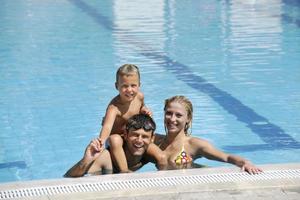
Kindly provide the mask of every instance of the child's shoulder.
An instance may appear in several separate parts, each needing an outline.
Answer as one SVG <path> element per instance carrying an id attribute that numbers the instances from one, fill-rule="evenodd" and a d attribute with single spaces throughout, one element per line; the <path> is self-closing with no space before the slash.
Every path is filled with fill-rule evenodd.
<path id="1" fill-rule="evenodd" d="M 137 94 L 137 96 L 140 100 L 144 100 L 144 95 L 140 90 Z"/>
<path id="2" fill-rule="evenodd" d="M 120 104 L 120 100 L 119 96 L 115 96 L 110 102 L 108 105 L 107 109 L 112 110 L 117 110 L 115 111 L 119 110 Z"/>
<path id="3" fill-rule="evenodd" d="M 116 95 L 118 96 L 113 97 L 110 102 L 109 104 L 114 104 L 120 100 L 120 95 Z"/>

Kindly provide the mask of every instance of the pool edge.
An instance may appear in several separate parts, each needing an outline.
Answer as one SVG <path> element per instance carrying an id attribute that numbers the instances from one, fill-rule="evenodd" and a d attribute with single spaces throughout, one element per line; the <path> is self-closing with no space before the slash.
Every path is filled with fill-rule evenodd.
<path id="1" fill-rule="evenodd" d="M 68 191 L 54 194 L 40 195 L 34 195 L 22 198 L 13 198 L 16 199 L 90 199 L 121 198 L 131 198 L 147 196 L 150 197 L 158 194 L 162 195 L 166 195 L 173 198 L 184 193 L 200 193 L 212 195 L 212 193 L 223 191 L 228 195 L 235 191 L 242 191 L 249 190 L 253 191 L 260 190 L 275 190 L 282 191 L 282 195 L 286 194 L 286 189 L 291 189 L 297 192 L 295 195 L 300 195 L 300 163 L 288 163 L 284 164 L 280 164 L 258 165 L 263 169 L 265 174 L 269 174 L 273 176 L 263 176 L 249 175 L 243 172 L 238 168 L 233 166 L 227 167 L 219 167 L 184 170 L 176 170 L 138 173 L 96 176 L 77 178 L 68 178 L 45 180 L 40 180 L 20 182 L 16 182 L 0 184 L 0 193 L 3 194 L 3 191 L 19 191 L 23 189 L 38 188 L 44 187 L 45 188 L 69 186 L 71 185 L 82 186 L 91 185 L 101 183 L 117 183 L 117 187 L 112 184 L 110 189 L 104 189 L 104 191 L 84 191 L 85 188 L 78 192 L 72 192 Z M 163 182 L 165 180 L 171 182 L 160 187 L 152 185 L 151 181 L 159 179 Z M 125 188 L 130 184 L 137 180 L 138 188 Z M 208 177 L 208 181 L 192 182 L 195 177 L 201 179 Z M 296 170 L 296 175 L 289 175 L 285 177 L 284 172 L 292 172 Z M 237 176 L 237 178 L 230 180 L 231 175 Z M 271 174 L 277 173 L 276 177 Z M 13 199 L 11 198 L 0 198 L 1 199 Z M 177 179 L 182 182 L 177 183 Z M 225 178 L 227 180 L 219 180 Z M 145 187 L 141 186 L 145 183 Z"/>

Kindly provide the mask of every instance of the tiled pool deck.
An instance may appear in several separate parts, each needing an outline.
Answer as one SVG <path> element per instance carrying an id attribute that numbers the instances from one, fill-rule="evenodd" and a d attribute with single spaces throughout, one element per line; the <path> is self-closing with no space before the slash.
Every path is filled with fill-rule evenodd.
<path id="1" fill-rule="evenodd" d="M 0 184 L 0 199 L 25 199 L 58 200 L 66 199 L 70 200 L 77 199 L 85 200 L 90 199 L 118 199 L 122 200 L 131 199 L 139 200 L 156 199 L 208 199 L 213 200 L 220 199 L 225 200 L 248 199 L 255 200 L 259 199 L 274 200 L 278 199 L 293 200 L 300 200 L 300 163 L 295 163 L 291 164 L 265 165 L 259 166 L 265 171 L 257 175 L 249 175 L 234 167 L 205 168 L 199 169 L 179 170 L 139 173 L 108 175 L 78 178 L 66 178 L 62 179 L 18 182 Z"/>

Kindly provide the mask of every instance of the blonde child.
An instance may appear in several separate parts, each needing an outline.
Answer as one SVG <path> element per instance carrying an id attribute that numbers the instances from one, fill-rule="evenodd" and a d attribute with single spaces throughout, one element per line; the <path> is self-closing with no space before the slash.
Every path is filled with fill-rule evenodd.
<path id="1" fill-rule="evenodd" d="M 116 74 L 116 80 L 115 87 L 120 93 L 112 99 L 107 108 L 105 116 L 102 122 L 102 128 L 100 132 L 99 136 L 101 143 L 101 147 L 100 151 L 104 149 L 105 144 L 107 140 L 109 145 L 112 160 L 119 169 L 120 173 L 129 172 L 127 162 L 123 148 L 123 135 L 125 130 L 125 126 L 127 122 L 130 117 L 136 114 L 142 113 L 152 115 L 151 111 L 145 106 L 144 101 L 144 96 L 140 89 L 140 75 L 138 67 L 132 64 L 123 64 L 118 70 Z M 149 156 L 155 160 L 157 164 L 159 169 L 164 169 L 165 162 L 164 155 L 160 149 L 153 143 L 149 145 L 148 152 Z M 137 145 L 135 148 L 139 148 Z"/>

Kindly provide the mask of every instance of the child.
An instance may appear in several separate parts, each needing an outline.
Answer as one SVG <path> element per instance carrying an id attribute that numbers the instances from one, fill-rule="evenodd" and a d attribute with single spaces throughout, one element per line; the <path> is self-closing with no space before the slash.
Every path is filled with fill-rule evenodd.
<path id="1" fill-rule="evenodd" d="M 123 64 L 118 70 L 116 74 L 116 81 L 115 86 L 119 93 L 117 96 L 112 99 L 107 108 L 105 116 L 102 123 L 102 128 L 99 136 L 101 143 L 101 148 L 103 151 L 107 138 L 109 143 L 112 160 L 119 169 L 120 173 L 128 172 L 128 167 L 127 162 L 123 148 L 123 140 L 122 136 L 125 130 L 125 126 L 127 122 L 130 117 L 136 114 L 142 113 L 152 115 L 151 111 L 144 105 L 144 97 L 143 93 L 139 91 L 140 87 L 140 75 L 138 67 L 132 64 Z M 154 144 L 150 144 L 149 149 L 149 156 L 155 159 L 159 166 L 163 166 L 164 160 L 163 155 L 158 147 Z M 164 167 L 158 167 L 162 169 Z"/>

